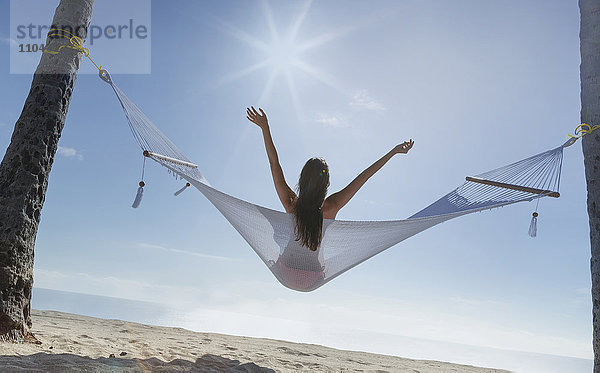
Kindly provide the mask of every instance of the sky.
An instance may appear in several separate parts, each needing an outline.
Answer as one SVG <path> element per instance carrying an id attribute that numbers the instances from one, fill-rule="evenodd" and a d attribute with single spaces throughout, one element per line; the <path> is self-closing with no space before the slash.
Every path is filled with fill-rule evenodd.
<path id="1" fill-rule="evenodd" d="M 576 1 L 350 1 L 151 1 L 139 0 L 117 14 L 108 2 L 96 2 L 92 23 L 101 25 L 124 23 L 130 18 L 148 27 L 147 39 L 100 40 L 89 46 L 92 59 L 112 72 L 113 80 L 200 169 L 213 186 L 239 198 L 280 210 L 259 128 L 245 119 L 245 108 L 253 104 L 265 110 L 288 184 L 294 186 L 304 161 L 313 156 L 325 157 L 330 167 L 332 192 L 345 187 L 357 174 L 397 144 L 412 138 L 416 144 L 407 156 L 397 156 L 378 172 L 336 216 L 345 220 L 385 220 L 406 218 L 460 185 L 465 178 L 561 145 L 580 122 L 579 43 L 579 13 Z M 343 348 L 354 335 L 353 349 L 376 350 L 377 340 L 360 340 L 364 332 L 478 346 L 591 359 L 590 253 L 583 160 L 580 142 L 565 150 L 559 200 L 541 199 L 537 238 L 526 235 L 535 204 L 525 203 L 466 216 L 438 225 L 387 250 L 313 292 L 299 294 L 280 285 L 246 243 L 200 192 L 189 190 L 175 198 L 172 193 L 183 185 L 155 164 L 146 164 L 144 199 L 139 209 L 131 209 L 142 167 L 142 156 L 114 94 L 94 73 L 93 64 L 83 60 L 50 178 L 35 250 L 34 281 L 35 287 L 161 303 L 182 309 L 179 320 L 202 322 L 203 330 L 317 343 L 333 332 L 347 336 L 332 347 Z M 19 46 L 8 0 L 1 0 L 0 57 L 0 149 L 6 149 L 30 86 L 32 69 L 10 59 Z M 402 346 L 386 346 L 385 353 L 403 355 Z M 39 7 L 37 16 L 51 18 L 52 13 Z M 40 53 L 25 56 L 35 62 Z"/>

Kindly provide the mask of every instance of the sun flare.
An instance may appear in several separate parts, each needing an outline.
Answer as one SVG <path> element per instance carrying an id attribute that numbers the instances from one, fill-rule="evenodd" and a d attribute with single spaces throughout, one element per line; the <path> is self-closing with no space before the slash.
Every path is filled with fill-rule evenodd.
<path id="1" fill-rule="evenodd" d="M 265 57 L 263 61 L 255 61 L 243 69 L 232 72 L 221 78 L 219 85 L 228 84 L 238 80 L 250 74 L 260 71 L 267 71 L 267 76 L 257 104 L 262 104 L 269 100 L 272 95 L 273 88 L 277 82 L 281 80 L 287 85 L 289 93 L 297 113 L 301 111 L 295 82 L 299 74 L 313 78 L 339 91 L 343 91 L 330 75 L 302 59 L 302 54 L 334 40 L 347 31 L 337 31 L 322 34 L 308 40 L 298 40 L 298 32 L 311 7 L 312 1 L 308 0 L 302 6 L 294 17 L 287 30 L 283 33 L 276 28 L 272 12 L 267 1 L 263 1 L 264 19 L 270 32 L 270 40 L 261 40 L 228 24 L 223 24 L 226 32 L 245 43 L 250 47 L 262 51 Z"/>
<path id="2" fill-rule="evenodd" d="M 279 40 L 281 41 L 276 41 L 269 46 L 268 58 L 268 62 L 273 68 L 275 73 L 284 72 L 288 72 L 292 67 L 296 65 L 299 57 L 299 49 L 293 40 Z"/>

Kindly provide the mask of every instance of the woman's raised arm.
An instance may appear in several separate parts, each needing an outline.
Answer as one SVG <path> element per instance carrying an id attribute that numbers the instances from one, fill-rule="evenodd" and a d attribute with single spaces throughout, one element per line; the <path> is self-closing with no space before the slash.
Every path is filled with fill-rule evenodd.
<path id="1" fill-rule="evenodd" d="M 331 195 L 326 199 L 325 204 L 328 210 L 328 215 L 335 216 L 340 209 L 346 205 L 349 201 L 371 176 L 372 176 L 380 169 L 396 154 L 406 154 L 412 147 L 415 141 L 411 140 L 398 145 L 362 172 L 351 182 L 343 189 L 338 192 Z"/>
<path id="2" fill-rule="evenodd" d="M 267 117 L 263 110 L 259 108 L 260 113 L 253 107 L 247 109 L 247 118 L 261 128 L 265 146 L 276 191 L 283 206 L 286 212 L 290 213 L 293 212 L 295 201 L 297 197 L 293 190 L 288 185 L 286 181 L 281 167 L 279 162 L 278 155 L 271 136 Z"/>

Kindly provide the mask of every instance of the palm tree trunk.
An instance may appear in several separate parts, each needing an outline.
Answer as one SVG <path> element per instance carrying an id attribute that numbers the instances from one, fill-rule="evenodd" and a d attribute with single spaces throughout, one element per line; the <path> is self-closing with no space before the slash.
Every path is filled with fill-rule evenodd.
<path id="1" fill-rule="evenodd" d="M 582 141 L 587 187 L 587 200 L 590 230 L 591 252 L 591 266 L 593 313 L 593 338 L 594 360 L 594 372 L 600 372 L 600 209 L 600 131 L 582 137 Z M 579 0 L 579 4 L 581 16 L 580 39 L 581 64 L 580 68 L 581 90 L 581 122 L 593 125 L 600 124 L 600 0 Z"/>
<path id="2" fill-rule="evenodd" d="M 31 325 L 30 304 L 33 281 L 34 246 L 50 172 L 67 112 L 82 55 L 74 49 L 65 48 L 57 55 L 43 53 L 22 112 L 15 126 L 11 141 L 0 166 L 0 340 L 22 341 L 35 339 L 30 332 Z M 67 29 L 85 39 L 90 21 L 94 0 L 61 0 L 56 10 L 52 25 L 58 28 Z M 69 40 L 64 38 L 49 38 L 46 43 L 48 49 L 56 51 L 62 45 L 69 44 Z"/>

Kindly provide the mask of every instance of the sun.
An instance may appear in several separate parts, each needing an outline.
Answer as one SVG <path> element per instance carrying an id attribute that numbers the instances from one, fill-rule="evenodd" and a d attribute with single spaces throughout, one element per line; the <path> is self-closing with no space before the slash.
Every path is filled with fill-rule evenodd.
<path id="1" fill-rule="evenodd" d="M 299 48 L 294 42 L 294 40 L 278 40 L 268 46 L 268 62 L 274 70 L 275 73 L 288 73 L 292 67 L 296 66 L 299 58 Z"/>
<path id="2" fill-rule="evenodd" d="M 290 96 L 297 113 L 301 112 L 296 89 L 296 77 L 298 73 L 310 76 L 339 91 L 344 91 L 329 74 L 303 60 L 302 55 L 306 52 L 318 47 L 337 38 L 349 30 L 345 30 L 334 32 L 324 33 L 312 39 L 304 41 L 298 40 L 298 33 L 312 5 L 312 0 L 305 1 L 285 32 L 281 33 L 276 27 L 271 9 L 267 1 L 263 0 L 262 3 L 264 15 L 261 20 L 265 20 L 270 33 L 270 40 L 266 41 L 254 37 L 248 33 L 240 30 L 229 24 L 221 23 L 225 32 L 242 41 L 250 47 L 261 51 L 265 57 L 262 61 L 257 62 L 237 71 L 232 72 L 221 78 L 218 85 L 229 84 L 257 71 L 268 71 L 267 77 L 258 101 L 259 106 L 270 99 L 275 82 L 280 79 L 284 80 L 288 87 Z"/>

